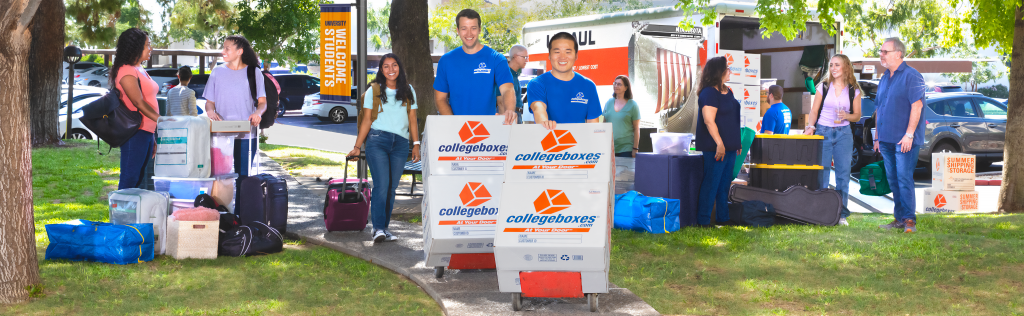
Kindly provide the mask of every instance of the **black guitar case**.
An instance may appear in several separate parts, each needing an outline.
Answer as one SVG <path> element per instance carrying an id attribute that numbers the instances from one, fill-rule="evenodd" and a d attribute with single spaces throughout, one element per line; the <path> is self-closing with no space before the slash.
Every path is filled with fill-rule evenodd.
<path id="1" fill-rule="evenodd" d="M 783 192 L 741 185 L 735 185 L 730 189 L 729 196 L 730 201 L 737 203 L 749 201 L 759 201 L 770 204 L 774 207 L 777 216 L 803 223 L 827 226 L 833 226 L 838 224 L 843 206 L 840 194 L 832 189 L 810 190 L 802 186 L 791 186 Z"/>

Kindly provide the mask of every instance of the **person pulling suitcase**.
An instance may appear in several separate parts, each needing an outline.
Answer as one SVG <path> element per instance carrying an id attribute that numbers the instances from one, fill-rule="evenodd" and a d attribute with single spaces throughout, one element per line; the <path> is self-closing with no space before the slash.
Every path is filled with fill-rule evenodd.
<path id="1" fill-rule="evenodd" d="M 373 242 L 392 241 L 399 239 L 388 230 L 395 199 L 395 194 L 406 162 L 410 154 L 410 136 L 412 140 L 412 162 L 420 161 L 420 146 L 416 111 L 417 107 L 415 92 L 412 86 L 407 83 L 405 72 L 397 55 L 389 53 L 382 56 L 379 65 L 379 73 L 363 96 L 359 120 L 359 133 L 353 149 L 347 156 L 349 160 L 357 159 L 361 153 L 361 148 L 365 141 L 367 162 L 371 173 L 373 185 L 370 201 L 370 211 L 373 228 Z"/>

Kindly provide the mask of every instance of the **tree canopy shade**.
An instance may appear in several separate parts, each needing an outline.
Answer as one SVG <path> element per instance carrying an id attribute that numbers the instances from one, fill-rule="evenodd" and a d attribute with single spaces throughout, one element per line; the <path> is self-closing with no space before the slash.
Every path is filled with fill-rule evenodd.
<path id="1" fill-rule="evenodd" d="M 191 39 L 197 44 L 197 48 L 204 47 L 219 47 L 233 29 L 233 23 L 237 16 L 236 8 L 226 0 L 158 0 L 164 8 L 164 19 L 163 32 L 173 41 Z"/>
<path id="2" fill-rule="evenodd" d="M 237 3 L 238 16 L 235 22 L 239 32 L 251 42 L 254 50 L 259 54 L 261 59 L 267 61 L 275 60 L 280 62 L 289 61 L 293 63 L 303 63 L 319 59 L 315 52 L 319 44 L 320 4 L 333 3 L 329 0 L 242 0 Z"/>
<path id="3" fill-rule="evenodd" d="M 116 0 L 68 0 L 64 2 L 67 6 L 66 13 L 68 25 L 66 29 L 66 41 L 80 46 L 113 47 L 116 43 L 117 36 L 123 31 L 129 28 L 136 27 L 153 34 L 153 30 L 149 26 L 149 22 L 151 13 L 141 6 L 138 1 Z M 151 39 L 153 46 L 160 47 L 166 44 L 165 40 L 161 40 L 162 36 L 156 36 Z"/>

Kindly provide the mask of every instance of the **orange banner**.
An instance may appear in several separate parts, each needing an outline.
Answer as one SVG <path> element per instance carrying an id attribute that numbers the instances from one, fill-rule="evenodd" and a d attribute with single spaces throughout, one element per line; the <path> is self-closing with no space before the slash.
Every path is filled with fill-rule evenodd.
<path id="1" fill-rule="evenodd" d="M 569 169 L 594 169 L 596 165 L 516 165 L 511 169 L 543 169 L 547 170 L 552 169 L 560 170 Z"/>
<path id="2" fill-rule="evenodd" d="M 589 232 L 591 228 L 505 228 L 503 232 L 534 232 L 553 233 L 576 232 Z"/>
<path id="3" fill-rule="evenodd" d="M 437 161 L 491 161 L 506 160 L 506 156 L 442 156 L 437 158 Z"/>
<path id="4" fill-rule="evenodd" d="M 492 225 L 496 224 L 496 220 L 451 220 L 447 221 L 439 221 L 439 225 Z"/>

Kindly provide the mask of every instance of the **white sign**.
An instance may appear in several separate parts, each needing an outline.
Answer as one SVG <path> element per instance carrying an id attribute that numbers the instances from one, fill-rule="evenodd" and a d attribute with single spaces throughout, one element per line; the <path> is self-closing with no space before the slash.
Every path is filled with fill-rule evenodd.
<path id="1" fill-rule="evenodd" d="M 874 74 L 875 72 L 875 66 L 873 65 L 864 65 L 863 68 L 862 73 L 867 73 Z"/>
<path id="2" fill-rule="evenodd" d="M 468 116 L 432 115 L 427 117 L 426 132 L 423 143 L 421 147 L 424 153 L 423 172 L 432 175 L 480 175 L 484 174 L 501 175 L 505 173 L 506 157 L 508 149 L 509 131 L 509 125 L 503 125 L 504 118 L 500 116 Z"/>

